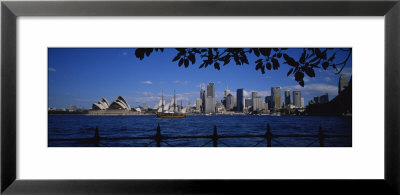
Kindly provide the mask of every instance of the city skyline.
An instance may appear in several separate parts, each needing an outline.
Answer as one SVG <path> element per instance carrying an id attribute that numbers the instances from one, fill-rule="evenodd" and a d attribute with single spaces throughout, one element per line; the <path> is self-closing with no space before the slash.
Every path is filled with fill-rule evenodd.
<path id="1" fill-rule="evenodd" d="M 185 104 L 189 102 L 194 106 L 199 95 L 201 86 L 205 86 L 209 83 L 214 83 L 213 89 L 215 93 L 214 103 L 221 100 L 224 96 L 225 89 L 229 88 L 232 95 L 237 97 L 236 90 L 242 88 L 244 97 L 251 98 L 253 92 L 257 92 L 259 97 L 271 96 L 271 87 L 281 87 L 281 101 L 284 102 L 284 91 L 301 91 L 301 95 L 304 99 L 305 105 L 316 96 L 321 96 L 328 92 L 330 100 L 338 94 L 339 75 L 335 75 L 333 69 L 323 70 L 316 70 L 316 78 L 305 77 L 305 86 L 301 87 L 293 78 L 285 76 L 290 67 L 282 63 L 278 70 L 272 70 L 262 74 L 254 69 L 254 64 L 239 66 L 228 64 L 219 71 L 211 67 L 204 69 L 200 69 L 194 65 L 187 68 L 179 67 L 171 61 L 171 52 L 166 49 L 165 53 L 160 53 L 151 58 L 141 61 L 134 57 L 134 48 L 90 49 L 55 49 L 49 48 L 49 107 L 63 108 L 73 104 L 81 108 L 91 108 L 92 104 L 104 97 L 108 100 L 112 100 L 119 96 L 124 96 L 132 107 L 144 104 L 152 108 L 159 100 L 163 90 L 165 98 L 172 98 L 174 89 L 178 100 Z M 342 72 L 350 80 L 352 69 L 351 61 Z M 298 48 L 293 50 L 292 54 L 296 56 Z"/>

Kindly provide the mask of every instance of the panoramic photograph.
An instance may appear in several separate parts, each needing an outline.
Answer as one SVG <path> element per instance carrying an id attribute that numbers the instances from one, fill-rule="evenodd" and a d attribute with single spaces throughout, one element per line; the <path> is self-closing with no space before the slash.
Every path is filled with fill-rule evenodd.
<path id="1" fill-rule="evenodd" d="M 48 147 L 352 147 L 352 48 L 48 48 Z"/>

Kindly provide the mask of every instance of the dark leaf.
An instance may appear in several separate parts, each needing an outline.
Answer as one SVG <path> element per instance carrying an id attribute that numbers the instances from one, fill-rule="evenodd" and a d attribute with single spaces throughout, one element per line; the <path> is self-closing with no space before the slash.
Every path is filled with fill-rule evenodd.
<path id="1" fill-rule="evenodd" d="M 325 71 L 328 67 L 329 65 L 329 63 L 328 62 L 324 62 L 323 64 L 322 62 L 322 66 Z"/>
<path id="2" fill-rule="evenodd" d="M 316 48 L 315 51 L 316 56 L 320 58 L 322 58 L 322 54 L 319 48 Z"/>
<path id="3" fill-rule="evenodd" d="M 258 57 L 260 56 L 260 52 L 258 48 L 254 48 L 253 50 L 255 55 Z"/>
<path id="4" fill-rule="evenodd" d="M 312 59 L 311 58 L 310 63 L 317 61 L 316 60 L 321 59 L 318 57 L 316 57 Z"/>
<path id="5" fill-rule="evenodd" d="M 291 66 L 297 67 L 298 65 L 298 63 L 292 58 L 286 54 L 283 55 L 283 56 L 287 64 Z"/>
<path id="6" fill-rule="evenodd" d="M 153 49 L 151 48 L 150 49 L 146 49 L 145 51 L 147 57 L 148 56 L 153 52 Z"/>
<path id="7" fill-rule="evenodd" d="M 186 59 L 184 61 L 184 66 L 187 67 L 189 66 L 189 61 L 190 60 Z"/>
<path id="8" fill-rule="evenodd" d="M 214 68 L 220 70 L 220 66 L 218 62 L 215 62 L 214 64 Z"/>
<path id="9" fill-rule="evenodd" d="M 299 60 L 300 63 L 303 64 L 305 63 L 305 59 L 306 51 L 304 51 L 301 56 Z"/>
<path id="10" fill-rule="evenodd" d="M 277 56 L 279 58 L 283 57 L 282 56 L 282 53 L 278 53 Z"/>
<path id="11" fill-rule="evenodd" d="M 266 65 L 266 68 L 269 70 L 271 70 L 271 66 L 272 66 L 270 62 L 269 61 Z"/>
<path id="12" fill-rule="evenodd" d="M 135 56 L 141 60 L 144 58 L 145 49 L 141 48 L 139 48 L 135 50 Z"/>
<path id="13" fill-rule="evenodd" d="M 295 74 L 295 80 L 298 81 L 303 81 L 304 75 L 304 73 L 299 71 L 298 70 Z"/>
<path id="14" fill-rule="evenodd" d="M 288 76 L 292 73 L 294 69 L 292 68 L 288 71 L 287 76 Z"/>
<path id="15" fill-rule="evenodd" d="M 273 69 L 276 70 L 278 69 L 280 65 L 278 60 L 276 58 L 272 58 L 272 60 L 271 60 L 273 64 Z"/>
<path id="16" fill-rule="evenodd" d="M 205 63 L 203 63 L 199 66 L 199 70 L 200 69 L 205 66 Z"/>
<path id="17" fill-rule="evenodd" d="M 299 83 L 303 88 L 304 86 L 304 81 L 302 80 L 303 81 L 299 81 Z"/>
<path id="18" fill-rule="evenodd" d="M 329 62 L 330 60 L 331 62 L 335 59 L 336 53 L 335 53 L 329 58 Z"/>
<path id="19" fill-rule="evenodd" d="M 195 55 L 193 53 L 190 53 L 189 57 L 188 55 L 189 60 L 193 63 L 191 64 L 195 64 Z"/>
<path id="20" fill-rule="evenodd" d="M 182 66 L 184 59 L 182 57 L 179 61 L 178 65 L 179 67 Z"/>
<path id="21" fill-rule="evenodd" d="M 306 74 L 310 77 L 315 77 L 315 74 L 314 69 L 313 69 L 309 67 L 308 66 L 305 70 Z"/>
<path id="22" fill-rule="evenodd" d="M 179 54 L 173 58 L 172 62 L 174 62 L 178 60 L 178 58 L 179 60 L 181 56 Z"/>
<path id="23" fill-rule="evenodd" d="M 273 48 L 273 49 L 275 52 L 280 50 L 277 48 Z"/>
<path id="24" fill-rule="evenodd" d="M 271 48 L 261 48 L 260 50 L 261 54 L 265 56 L 269 56 L 271 52 Z"/>

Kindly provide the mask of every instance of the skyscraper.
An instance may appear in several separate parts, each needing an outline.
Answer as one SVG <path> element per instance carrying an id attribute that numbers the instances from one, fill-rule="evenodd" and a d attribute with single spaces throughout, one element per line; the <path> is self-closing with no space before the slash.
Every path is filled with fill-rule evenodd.
<path id="1" fill-rule="evenodd" d="M 226 110 L 230 110 L 233 109 L 234 105 L 235 101 L 234 103 L 234 96 L 233 98 L 232 94 L 229 93 L 226 98 Z"/>
<path id="2" fill-rule="evenodd" d="M 290 92 L 291 91 L 287 90 L 285 92 L 285 105 L 287 106 L 291 103 L 290 100 Z"/>
<path id="3" fill-rule="evenodd" d="M 206 94 L 204 85 L 203 85 L 200 91 L 200 97 L 202 102 L 201 106 L 200 110 L 201 108 L 201 112 L 205 112 L 205 102 Z"/>
<path id="4" fill-rule="evenodd" d="M 205 107 L 204 111 L 205 109 L 204 113 L 208 114 L 209 113 L 215 113 L 215 105 L 214 98 L 210 96 L 207 96 L 205 99 Z"/>
<path id="5" fill-rule="evenodd" d="M 273 107 L 272 102 L 272 96 L 266 96 L 265 99 L 265 103 L 269 104 L 268 105 L 268 108 L 269 110 L 272 109 L 272 105 Z"/>
<path id="6" fill-rule="evenodd" d="M 346 75 L 345 74 L 341 74 L 340 79 L 339 77 L 338 91 L 339 95 L 347 86 L 348 88 L 348 80 Z"/>
<path id="7" fill-rule="evenodd" d="M 301 91 L 293 91 L 293 103 L 295 107 L 300 108 L 301 106 Z"/>
<path id="8" fill-rule="evenodd" d="M 301 108 L 304 108 L 304 99 L 305 98 L 301 97 Z"/>
<path id="9" fill-rule="evenodd" d="M 197 98 L 196 101 L 196 110 L 200 110 L 202 105 L 202 99 L 201 98 Z"/>
<path id="10" fill-rule="evenodd" d="M 207 86 L 207 92 L 205 100 L 205 113 L 214 113 L 215 111 L 215 90 L 214 83 L 209 83 Z"/>
<path id="11" fill-rule="evenodd" d="M 237 111 L 239 112 L 243 112 L 244 108 L 244 91 L 242 87 L 241 89 L 237 89 Z"/>
<path id="12" fill-rule="evenodd" d="M 256 92 L 252 92 L 252 105 L 253 111 L 260 110 L 264 109 L 263 108 L 263 99 L 260 97 L 258 97 L 258 93 Z"/>
<path id="13" fill-rule="evenodd" d="M 274 109 L 280 109 L 282 106 L 282 97 L 281 88 L 279 87 L 273 87 L 271 88 L 272 104 L 273 104 L 272 107 Z"/>
<path id="14" fill-rule="evenodd" d="M 227 87 L 224 92 L 224 97 L 225 97 L 229 96 L 227 95 L 230 94 L 230 91 Z"/>
<path id="15" fill-rule="evenodd" d="M 207 86 L 207 97 L 211 97 L 215 98 L 215 88 L 214 83 L 209 83 Z"/>

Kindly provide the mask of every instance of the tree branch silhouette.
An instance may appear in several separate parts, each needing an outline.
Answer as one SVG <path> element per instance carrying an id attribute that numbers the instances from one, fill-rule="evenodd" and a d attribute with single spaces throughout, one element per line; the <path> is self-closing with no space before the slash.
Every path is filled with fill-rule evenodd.
<path id="1" fill-rule="evenodd" d="M 352 54 L 352 48 L 340 48 L 328 56 L 328 50 L 335 50 L 332 48 L 304 48 L 300 58 L 297 60 L 287 52 L 289 48 L 250 48 L 246 49 L 242 48 L 176 48 L 177 54 L 172 60 L 172 62 L 176 62 L 180 68 L 182 65 L 187 68 L 190 64 L 194 65 L 198 61 L 200 61 L 199 69 L 211 66 L 220 71 L 221 66 L 226 66 L 232 61 L 237 65 L 249 64 L 248 56 L 253 55 L 258 58 L 254 62 L 256 70 L 264 74 L 268 71 L 274 70 L 278 70 L 282 62 L 291 67 L 287 74 L 288 77 L 293 75 L 295 80 L 303 87 L 305 86 L 304 80 L 305 74 L 309 77 L 315 77 L 315 69 L 322 68 L 326 71 L 330 66 L 336 71 L 335 74 L 340 74 L 348 63 L 348 61 Z M 149 56 L 154 52 L 163 52 L 164 48 L 137 48 L 135 51 L 135 56 L 141 60 Z M 339 62 L 336 58 L 337 52 L 345 52 L 346 56 L 345 60 Z"/>

